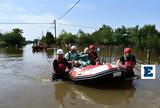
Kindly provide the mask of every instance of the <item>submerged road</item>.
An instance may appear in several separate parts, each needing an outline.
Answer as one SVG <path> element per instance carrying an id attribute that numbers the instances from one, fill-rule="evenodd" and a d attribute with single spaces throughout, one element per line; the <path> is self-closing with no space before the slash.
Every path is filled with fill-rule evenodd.
<path id="1" fill-rule="evenodd" d="M 126 84 L 118 85 L 105 85 L 101 86 L 97 85 L 91 87 L 87 86 L 77 85 L 72 82 L 50 82 L 52 67 L 52 52 L 45 52 L 33 53 L 31 49 L 31 45 L 28 45 L 21 50 L 12 50 L 6 49 L 4 50 L 0 49 L 0 108 L 80 108 L 84 107 L 93 108 L 160 108 L 160 79 L 153 80 L 149 80 L 135 79 L 131 85 L 124 85 Z M 136 74 L 140 76 L 140 71 L 135 70 Z"/>

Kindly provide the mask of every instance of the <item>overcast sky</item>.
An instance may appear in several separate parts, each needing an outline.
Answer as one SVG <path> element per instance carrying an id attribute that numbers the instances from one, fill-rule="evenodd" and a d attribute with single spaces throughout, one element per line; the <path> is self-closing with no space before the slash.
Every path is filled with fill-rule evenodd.
<path id="1" fill-rule="evenodd" d="M 57 34 L 59 34 L 63 29 L 67 31 L 68 32 L 77 33 L 78 29 L 82 29 L 84 32 L 88 32 L 90 33 L 94 31 L 98 28 L 102 26 L 102 24 L 110 25 L 114 29 L 123 25 L 127 27 L 129 27 L 137 25 L 143 26 L 145 24 L 154 24 L 156 25 L 158 30 L 160 30 L 160 0 L 81 0 L 76 7 L 73 8 L 70 12 L 56 23 L 61 23 L 69 25 L 78 25 L 94 27 L 95 28 L 88 28 L 78 27 L 59 25 L 57 24 Z M 9 23 L 15 23 L 13 22 L 20 23 L 50 23 L 61 16 L 62 15 L 75 4 L 78 0 L 0 0 L 0 23 L 6 22 Z M 44 35 L 47 31 L 54 33 L 53 25 L 11 25 L 7 24 L 5 25 L 0 24 L 0 32 L 4 33 L 5 32 L 10 31 L 14 28 L 20 28 L 24 30 L 23 36 L 28 40 L 32 40 L 36 38 L 40 38 L 42 35 L 42 31 Z"/>

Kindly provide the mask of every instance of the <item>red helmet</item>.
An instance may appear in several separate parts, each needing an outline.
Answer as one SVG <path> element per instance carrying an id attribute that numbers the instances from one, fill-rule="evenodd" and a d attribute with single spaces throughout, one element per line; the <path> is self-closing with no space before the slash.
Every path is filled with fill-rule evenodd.
<path id="1" fill-rule="evenodd" d="M 93 45 L 89 45 L 89 49 L 95 49 L 95 46 Z"/>
<path id="2" fill-rule="evenodd" d="M 65 68 L 67 67 L 63 64 L 59 64 L 59 68 L 63 70 L 67 69 Z"/>
<path id="3" fill-rule="evenodd" d="M 131 53 L 131 48 L 125 48 L 124 51 L 124 53 Z"/>

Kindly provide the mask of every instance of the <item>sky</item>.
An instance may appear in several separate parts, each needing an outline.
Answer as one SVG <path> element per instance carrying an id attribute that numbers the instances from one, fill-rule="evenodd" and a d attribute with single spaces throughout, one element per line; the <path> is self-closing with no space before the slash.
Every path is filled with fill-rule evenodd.
<path id="1" fill-rule="evenodd" d="M 141 27 L 147 24 L 155 24 L 157 29 L 160 31 L 160 11 L 160 0 L 80 0 L 80 2 L 67 14 L 59 20 L 57 22 L 57 35 L 61 33 L 62 30 L 76 34 L 78 31 L 80 29 L 87 33 L 91 33 L 100 28 L 104 24 L 108 25 L 115 29 L 123 25 L 127 27 L 133 27 L 137 25 Z M 56 18 L 56 20 L 72 7 L 78 0 L 0 0 L 0 23 L 52 23 Z M 0 32 L 4 33 L 7 32 L 12 31 L 12 29 L 17 28 L 23 29 L 23 36 L 28 40 L 33 40 L 36 38 L 40 39 L 47 31 L 54 33 L 54 29 L 52 24 L 46 24 L 32 25 L 26 24 L 28 25 L 20 24 L 17 25 L 13 24 L 0 24 Z M 87 27 L 78 27 L 70 26 L 68 25 L 89 26 Z M 66 25 L 59 25 L 64 24 Z"/>

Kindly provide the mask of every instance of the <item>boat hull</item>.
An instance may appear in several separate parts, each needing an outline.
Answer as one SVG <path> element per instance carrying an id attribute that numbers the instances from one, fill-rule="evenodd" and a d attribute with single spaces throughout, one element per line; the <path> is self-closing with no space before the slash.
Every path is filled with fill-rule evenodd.
<path id="1" fill-rule="evenodd" d="M 130 81 L 132 81 L 132 77 L 131 79 L 130 75 L 129 71 L 128 73 L 126 69 L 117 67 L 116 65 L 109 64 L 107 65 L 98 65 L 85 67 L 81 69 L 74 69 L 70 72 L 69 77 L 72 81 L 77 82 L 92 83 L 96 83 L 111 82 L 109 81 L 113 82 L 117 82 L 115 83 L 122 81 L 122 82 L 125 81 L 125 80 L 130 78 Z"/>

